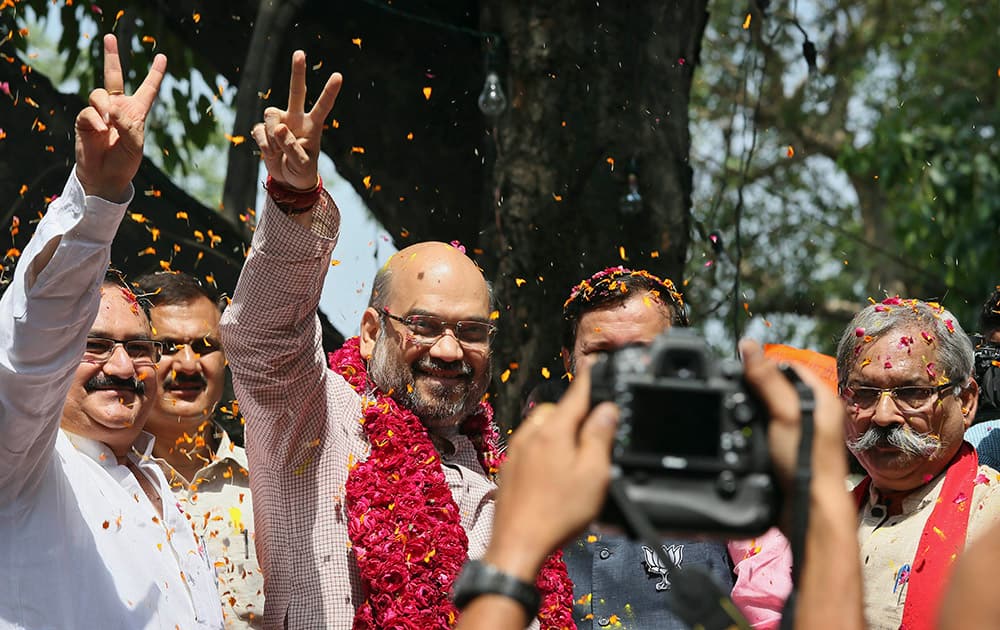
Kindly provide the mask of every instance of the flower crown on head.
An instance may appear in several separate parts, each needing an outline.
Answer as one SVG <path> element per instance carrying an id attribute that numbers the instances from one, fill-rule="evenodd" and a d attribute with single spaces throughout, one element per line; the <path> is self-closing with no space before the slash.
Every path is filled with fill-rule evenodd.
<path id="1" fill-rule="evenodd" d="M 582 281 L 573 288 L 563 306 L 564 317 L 575 317 L 573 311 L 583 307 L 578 305 L 615 294 L 624 294 L 628 292 L 628 286 L 621 280 L 626 277 L 633 277 L 645 279 L 660 296 L 666 293 L 666 302 L 672 303 L 675 307 L 677 317 L 686 325 L 687 321 L 684 306 L 683 297 L 669 278 L 661 278 L 644 270 L 633 270 L 620 265 L 607 268 L 597 272 L 588 278 Z"/>

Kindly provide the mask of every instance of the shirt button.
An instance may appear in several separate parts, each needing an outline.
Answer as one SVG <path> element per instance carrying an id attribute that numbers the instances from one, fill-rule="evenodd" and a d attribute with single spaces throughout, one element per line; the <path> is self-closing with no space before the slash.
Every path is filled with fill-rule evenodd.
<path id="1" fill-rule="evenodd" d="M 607 548 L 602 548 L 599 553 L 599 557 L 602 559 L 606 559 L 610 557 L 611 553 Z M 606 624 L 601 624 L 604 625 Z"/>
<path id="2" fill-rule="evenodd" d="M 600 617 L 598 620 L 598 624 L 601 626 L 608 626 L 610 623 L 610 619 L 607 617 Z"/>
<path id="3" fill-rule="evenodd" d="M 882 519 L 885 515 L 885 511 L 883 507 L 878 505 L 872 507 L 871 514 L 873 518 Z"/>

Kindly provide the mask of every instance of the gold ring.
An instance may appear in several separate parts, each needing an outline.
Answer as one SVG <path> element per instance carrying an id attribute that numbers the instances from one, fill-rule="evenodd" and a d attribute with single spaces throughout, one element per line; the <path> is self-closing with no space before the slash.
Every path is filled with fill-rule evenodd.
<path id="1" fill-rule="evenodd" d="M 108 93 L 110 95 L 124 95 L 124 92 L 121 90 L 109 90 Z"/>

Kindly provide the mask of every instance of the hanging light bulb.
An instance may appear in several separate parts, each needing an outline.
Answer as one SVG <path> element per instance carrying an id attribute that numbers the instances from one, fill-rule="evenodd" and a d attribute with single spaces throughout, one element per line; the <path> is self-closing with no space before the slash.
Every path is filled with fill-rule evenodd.
<path id="1" fill-rule="evenodd" d="M 627 177 L 628 189 L 626 193 L 620 200 L 620 208 L 623 214 L 629 215 L 633 215 L 641 213 L 643 206 L 643 200 L 639 188 L 639 182 L 638 175 L 634 172 L 630 172 Z"/>
<path id="2" fill-rule="evenodd" d="M 503 113 L 507 106 L 507 100 L 500 85 L 499 77 L 496 72 L 490 71 L 487 75 L 483 88 L 478 98 L 478 104 L 479 108 L 483 114 L 489 117 L 496 117 Z"/>

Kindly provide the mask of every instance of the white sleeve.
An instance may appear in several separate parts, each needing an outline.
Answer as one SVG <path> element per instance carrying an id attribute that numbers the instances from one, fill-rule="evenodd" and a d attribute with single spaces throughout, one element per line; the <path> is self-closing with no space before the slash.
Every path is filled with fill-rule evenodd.
<path id="1" fill-rule="evenodd" d="M 100 299 L 99 288 L 110 260 L 110 246 L 133 193 L 125 203 L 115 204 L 94 196 L 86 196 L 73 170 L 61 196 L 52 202 L 17 264 L 12 282 L 0 300 L 0 506 L 6 505 L 36 485 L 52 452 L 66 395 L 83 351 L 86 336 L 96 316 Z"/>

